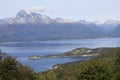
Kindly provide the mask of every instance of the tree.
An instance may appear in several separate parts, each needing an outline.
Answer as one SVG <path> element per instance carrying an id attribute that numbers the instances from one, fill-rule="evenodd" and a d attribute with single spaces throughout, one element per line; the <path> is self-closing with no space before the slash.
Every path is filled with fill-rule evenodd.
<path id="1" fill-rule="evenodd" d="M 48 71 L 38 74 L 39 78 L 38 80 L 58 80 L 54 71 L 48 70 L 50 71 Z"/>
<path id="2" fill-rule="evenodd" d="M 115 51 L 116 55 L 115 60 L 115 67 L 114 72 L 115 70 L 114 74 L 115 72 L 115 80 L 120 80 L 120 49 L 119 49 Z"/>
<path id="3" fill-rule="evenodd" d="M 31 69 L 27 67 L 24 66 L 15 59 L 17 58 L 14 58 L 5 54 L 5 53 L 0 52 L 0 80 L 36 80 L 36 76 L 35 72 Z"/>
<path id="4" fill-rule="evenodd" d="M 112 80 L 112 70 L 110 66 L 109 67 L 108 63 L 104 62 L 100 60 L 101 61 L 97 60 L 99 61 L 92 60 L 94 61 L 90 61 L 85 64 L 83 64 L 85 65 L 81 67 L 80 71 L 76 72 L 73 78 L 75 79 L 73 80 Z"/>

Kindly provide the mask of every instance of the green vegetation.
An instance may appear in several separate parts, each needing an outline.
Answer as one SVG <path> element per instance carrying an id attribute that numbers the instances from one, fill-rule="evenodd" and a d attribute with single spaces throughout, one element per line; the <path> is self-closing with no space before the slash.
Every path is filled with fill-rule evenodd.
<path id="1" fill-rule="evenodd" d="M 41 73 L 38 74 L 39 78 L 39 80 L 120 80 L 120 48 L 114 48 L 108 52 L 104 53 L 100 53 L 102 54 L 98 56 L 93 58 L 93 59 L 87 61 L 81 62 L 71 63 L 59 66 L 57 69 L 52 70 Z M 55 77 L 53 77 L 48 79 L 48 77 L 51 77 L 51 75 Z"/>
<path id="2" fill-rule="evenodd" d="M 23 65 L 19 63 L 16 59 L 17 58 L 14 58 L 5 54 L 0 51 L 0 80 L 35 80 L 36 79 L 36 75 L 33 71 L 33 70 L 27 67 L 21 66 Z"/>
<path id="3" fill-rule="evenodd" d="M 81 62 L 70 63 L 61 65 L 58 66 L 58 68 L 51 70 L 40 73 L 35 73 L 34 71 L 27 67 L 21 65 L 16 59 L 1 52 L 0 53 L 0 80 L 120 80 L 120 48 L 110 48 L 110 51 L 105 52 L 98 56 L 94 57 L 90 60 L 85 61 Z"/>

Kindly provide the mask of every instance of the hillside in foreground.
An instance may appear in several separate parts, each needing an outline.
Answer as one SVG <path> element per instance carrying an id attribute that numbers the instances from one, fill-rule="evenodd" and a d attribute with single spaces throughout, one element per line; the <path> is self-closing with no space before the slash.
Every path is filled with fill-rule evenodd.
<path id="1" fill-rule="evenodd" d="M 33 70 L 28 67 L 23 66 L 22 64 L 18 62 L 15 58 L 9 56 L 1 52 L 0 53 L 0 80 L 120 80 L 120 48 L 99 48 L 94 51 L 104 50 L 97 56 L 92 57 L 92 59 L 84 61 L 80 62 L 82 61 L 75 62 L 64 64 L 59 64 L 56 68 L 55 66 L 53 70 L 49 70 L 41 73 L 35 73 Z M 73 50 L 73 52 L 79 49 L 79 48 L 75 50 Z"/>
<path id="2" fill-rule="evenodd" d="M 120 80 L 120 48 L 111 48 L 111 50 L 104 53 L 101 53 L 99 56 L 95 57 L 94 57 L 90 60 L 85 61 L 81 62 L 76 62 L 60 65 L 58 65 L 58 68 L 56 68 L 53 70 L 48 71 L 41 73 L 38 74 L 39 78 L 39 80 Z"/>

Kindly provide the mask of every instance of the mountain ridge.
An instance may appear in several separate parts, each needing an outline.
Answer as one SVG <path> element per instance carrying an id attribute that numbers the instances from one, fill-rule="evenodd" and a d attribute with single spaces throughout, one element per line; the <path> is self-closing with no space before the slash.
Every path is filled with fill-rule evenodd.
<path id="1" fill-rule="evenodd" d="M 45 15 L 43 15 L 35 13 L 27 13 L 23 10 L 21 10 L 16 16 L 15 18 L 0 19 L 0 41 L 25 41 L 42 40 L 47 40 L 64 39 L 75 39 L 92 38 L 97 38 L 112 37 L 109 35 L 111 31 L 109 32 L 105 29 L 98 25 L 97 24 L 85 21 L 86 20 L 75 21 L 64 19 L 59 18 L 53 19 Z M 116 23 L 119 24 L 119 23 L 120 22 Z M 103 24 L 105 24 L 104 22 Z M 104 27 L 103 25 L 102 27 Z M 117 28 L 116 26 L 115 28 Z"/>

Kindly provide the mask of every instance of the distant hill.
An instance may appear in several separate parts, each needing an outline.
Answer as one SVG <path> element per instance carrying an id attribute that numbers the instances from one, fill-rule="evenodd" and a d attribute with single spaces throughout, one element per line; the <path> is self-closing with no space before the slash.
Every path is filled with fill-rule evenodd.
<path id="1" fill-rule="evenodd" d="M 107 32 L 108 33 L 115 29 L 120 23 L 120 21 L 114 20 L 108 20 L 103 23 L 98 25 L 100 27 L 106 30 Z"/>
<path id="2" fill-rule="evenodd" d="M 120 37 L 120 25 L 118 25 L 115 29 L 110 32 L 109 36 L 116 37 Z"/>
<path id="3" fill-rule="evenodd" d="M 74 39 L 91 38 L 99 38 L 108 37 L 108 35 L 107 30 L 99 26 L 94 23 L 92 23 L 85 21 L 75 21 L 64 19 L 59 18 L 53 19 L 45 15 L 43 15 L 35 13 L 27 13 L 23 10 L 22 10 L 15 16 L 17 17 L 13 18 L 0 19 L 0 41 L 25 41 L 42 40 L 47 40 L 64 39 Z"/>

